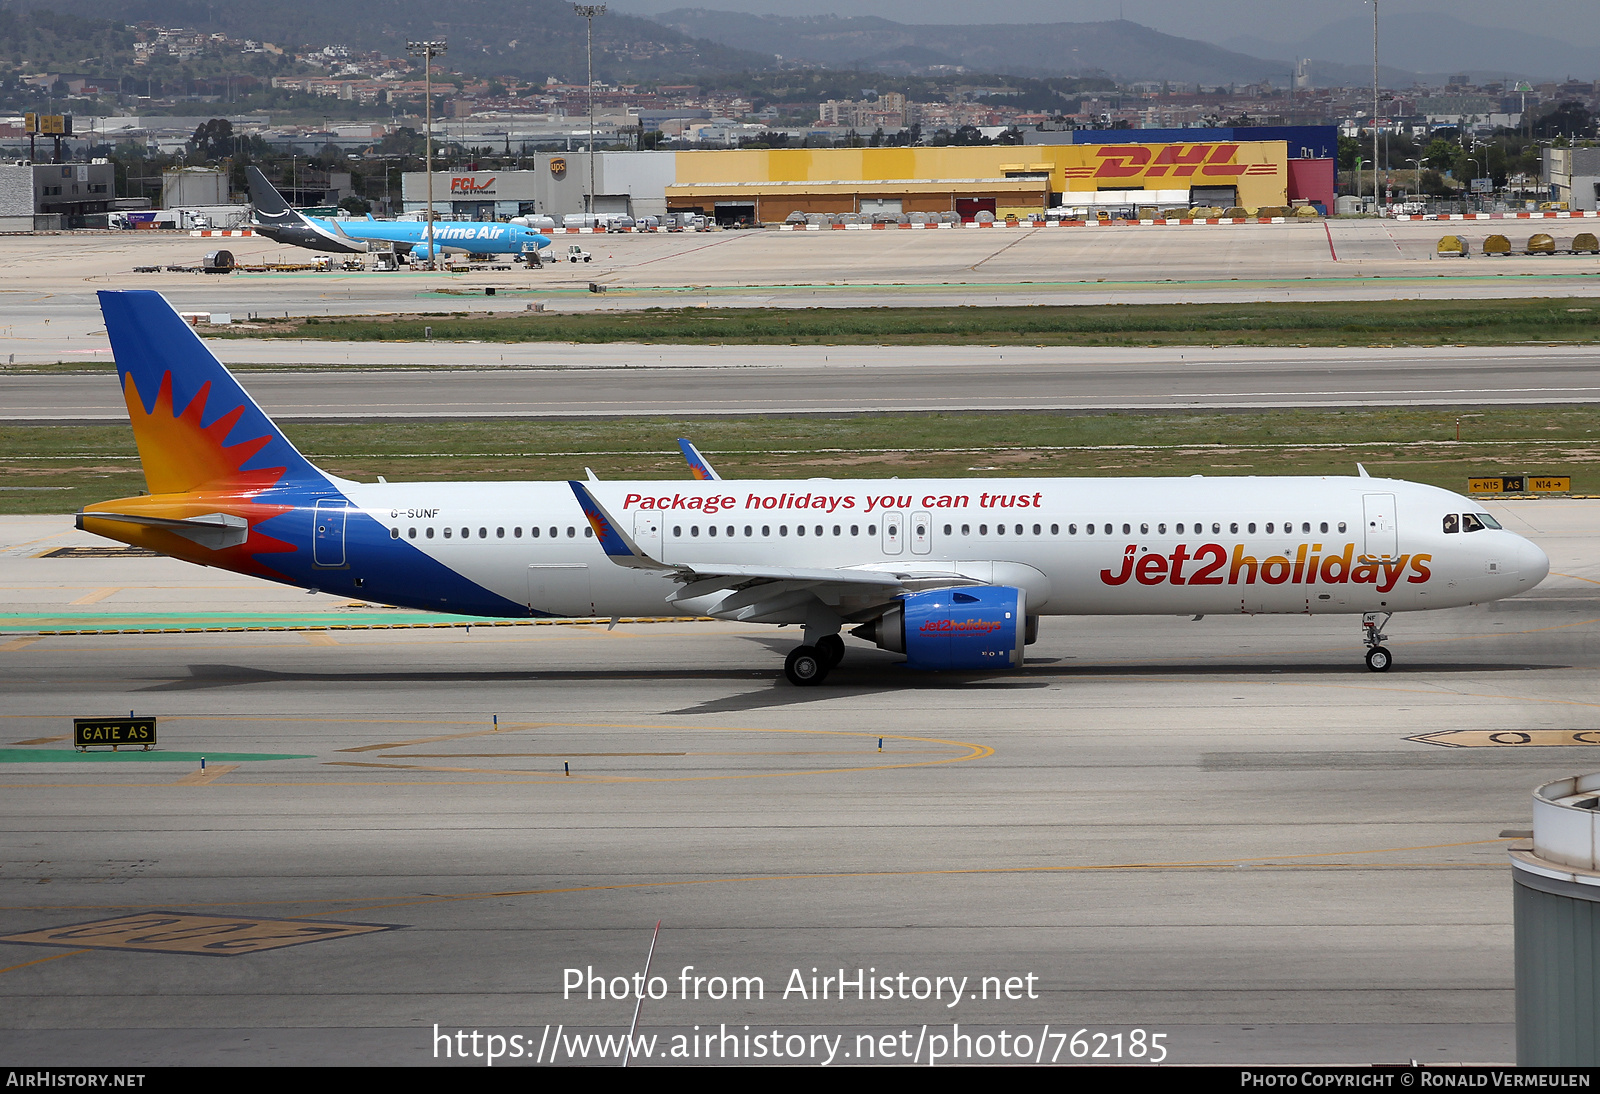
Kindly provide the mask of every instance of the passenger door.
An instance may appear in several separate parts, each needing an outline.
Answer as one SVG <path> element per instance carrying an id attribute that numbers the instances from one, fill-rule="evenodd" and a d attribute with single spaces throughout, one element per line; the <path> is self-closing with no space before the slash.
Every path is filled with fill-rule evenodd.
<path id="1" fill-rule="evenodd" d="M 1391 559 L 1398 556 L 1398 535 L 1394 494 L 1365 494 L 1363 498 L 1364 509 L 1365 555 Z"/>

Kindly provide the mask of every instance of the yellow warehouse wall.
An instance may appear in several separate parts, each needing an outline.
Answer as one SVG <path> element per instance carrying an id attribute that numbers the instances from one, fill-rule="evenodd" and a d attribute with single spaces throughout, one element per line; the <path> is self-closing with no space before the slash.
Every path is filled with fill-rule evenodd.
<path id="1" fill-rule="evenodd" d="M 1198 186 L 1237 186 L 1239 204 L 1254 207 L 1287 204 L 1287 148 L 1283 141 L 1265 142 L 1203 142 L 1175 145 L 1063 145 L 826 149 L 716 150 L 676 152 L 675 172 L 677 185 L 717 183 L 735 187 L 777 182 L 884 182 L 902 180 L 960 180 L 997 179 L 1022 172 L 1049 172 L 1050 189 L 1059 193 L 1119 189 L 1177 190 Z"/>

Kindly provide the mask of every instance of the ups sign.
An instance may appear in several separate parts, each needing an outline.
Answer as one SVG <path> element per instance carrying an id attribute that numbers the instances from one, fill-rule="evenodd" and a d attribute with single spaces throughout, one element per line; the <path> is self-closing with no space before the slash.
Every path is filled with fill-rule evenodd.
<path id="1" fill-rule="evenodd" d="M 565 158 L 561 157 L 553 157 L 550 162 L 550 170 L 552 175 L 559 176 L 564 174 L 567 169 L 567 164 Z"/>

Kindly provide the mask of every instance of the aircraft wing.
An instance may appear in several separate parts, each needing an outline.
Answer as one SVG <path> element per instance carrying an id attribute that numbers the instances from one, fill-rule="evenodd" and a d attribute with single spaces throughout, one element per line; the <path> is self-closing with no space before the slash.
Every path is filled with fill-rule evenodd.
<path id="1" fill-rule="evenodd" d="M 569 482 L 600 544 L 611 562 L 624 566 L 659 571 L 684 586 L 670 598 L 677 604 L 726 592 L 732 594 L 718 599 L 710 614 L 747 621 L 766 621 L 812 599 L 844 609 L 846 615 L 871 615 L 900 596 L 922 589 L 986 584 L 985 580 L 962 573 L 950 566 L 895 565 L 870 568 L 820 568 L 730 564 L 710 562 L 666 563 L 649 556 L 617 523 L 581 482 Z"/>

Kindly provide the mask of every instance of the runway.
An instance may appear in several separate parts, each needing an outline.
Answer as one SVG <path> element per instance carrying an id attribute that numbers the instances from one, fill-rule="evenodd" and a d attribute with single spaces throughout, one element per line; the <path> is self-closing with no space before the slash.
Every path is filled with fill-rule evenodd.
<path id="1" fill-rule="evenodd" d="M 49 549 L 93 542 L 61 518 L 0 518 L 0 582 L 15 610 L 0 641 L 0 785 L 0 936 L 81 927 L 53 944 L 0 944 L 1 1051 L 17 1064 L 440 1063 L 434 1029 L 520 1037 L 548 1063 L 550 1042 L 598 1048 L 571 1038 L 625 1032 L 634 1001 L 590 998 L 563 985 L 641 972 L 654 925 L 663 997 L 644 1001 L 640 1029 L 665 1050 L 679 1034 L 774 1034 L 804 1062 L 840 1062 L 928 1060 L 938 1037 L 1020 1035 L 1071 1062 L 1071 1035 L 1120 1034 L 1119 1052 L 1160 1032 L 1168 1063 L 1506 1062 L 1514 1055 L 1508 842 L 1529 824 L 1531 788 L 1546 779 L 1591 769 L 1600 627 L 1600 503 L 1544 500 L 1490 506 L 1552 556 L 1552 577 L 1518 600 L 1394 620 L 1392 673 L 1364 671 L 1355 618 L 1048 619 L 1023 671 L 991 676 L 912 674 L 857 642 L 824 688 L 801 691 L 777 681 L 789 631 L 698 622 L 335 630 L 364 609 L 154 557 L 48 558 Z M 160 717 L 162 758 L 56 762 L 73 715 L 129 711 Z M 40 637 L 40 617 L 130 622 L 158 610 L 169 633 Z M 221 602 L 303 630 L 191 634 Z M 838 999 L 837 978 L 901 979 L 905 997 Z M 170 927 L 84 927 L 160 911 Z M 836 978 L 827 999 L 811 997 L 811 971 Z M 730 999 L 733 976 L 763 992 Z M 427 618 L 389 611 L 390 627 Z"/>
<path id="2" fill-rule="evenodd" d="M 324 353 L 347 355 L 351 363 L 416 360 L 416 367 L 405 371 L 377 368 L 258 371 L 240 374 L 245 387 L 270 415 L 285 419 L 381 419 L 834 414 L 929 411 L 1079 411 L 1372 406 L 1445 406 L 1587 403 L 1600 399 L 1600 350 L 1589 346 L 1413 349 L 1267 349 L 1247 348 L 1099 349 L 1004 347 L 842 347 L 540 346 L 323 346 Z M 0 375 L 0 422 L 124 421 L 127 413 L 113 373 L 107 372 Z M 217 339 L 211 346 L 227 364 L 286 353 L 277 345 Z M 301 343 L 287 353 L 313 355 L 318 347 Z"/>

